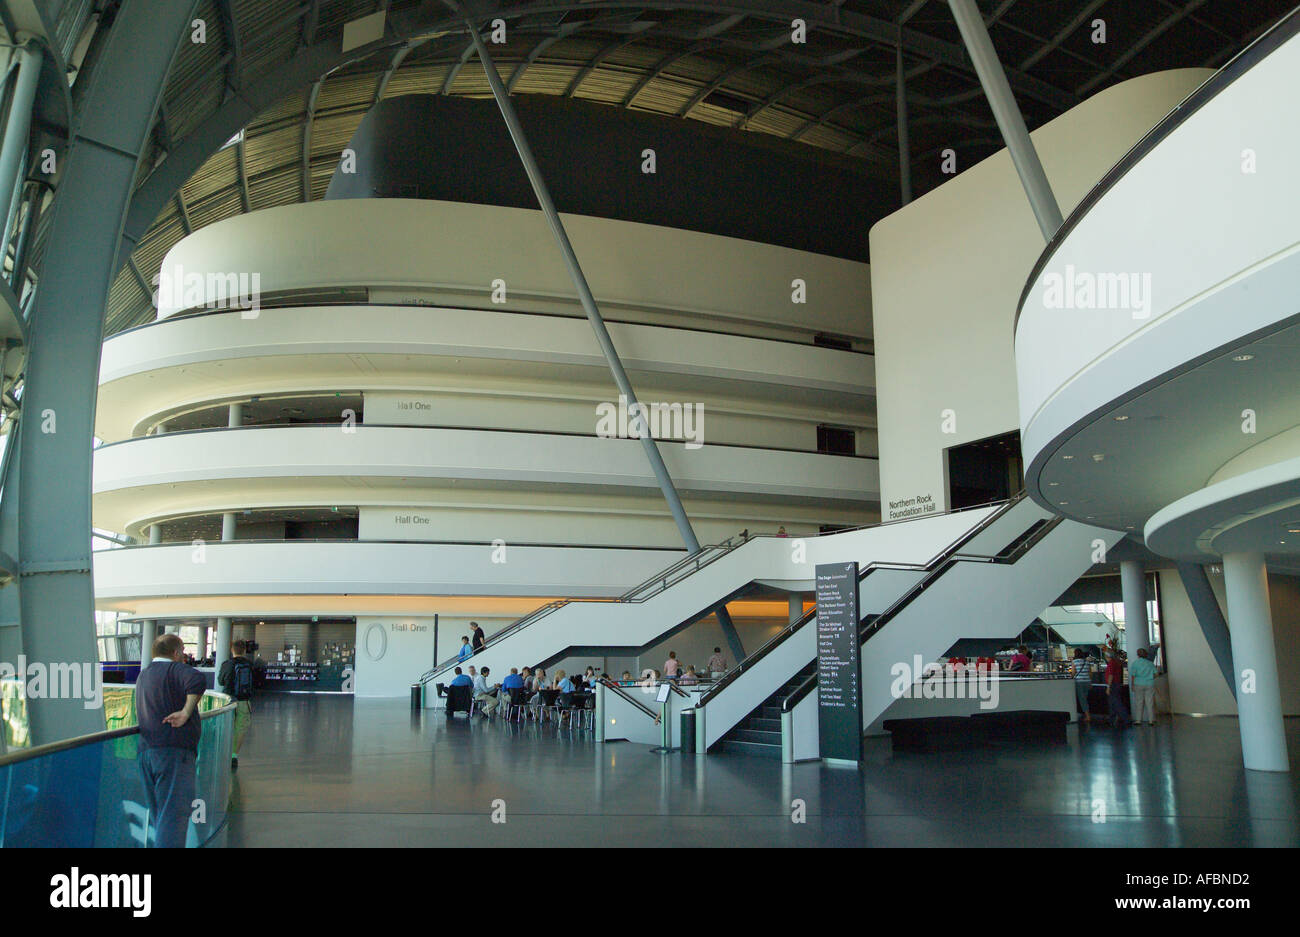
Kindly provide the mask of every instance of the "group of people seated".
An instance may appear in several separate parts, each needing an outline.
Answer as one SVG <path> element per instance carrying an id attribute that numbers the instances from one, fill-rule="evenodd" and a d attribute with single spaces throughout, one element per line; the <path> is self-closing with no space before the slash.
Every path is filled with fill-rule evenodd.
<path id="1" fill-rule="evenodd" d="M 489 719 L 504 713 L 513 700 L 524 707 L 524 714 L 541 719 L 543 709 L 549 704 L 544 699 L 546 691 L 558 691 L 554 705 L 562 709 L 590 708 L 596 682 L 601 678 L 593 667 L 588 666 L 583 674 L 568 675 L 563 669 L 558 669 L 549 679 L 543 667 L 511 668 L 509 674 L 498 683 L 491 682 L 490 668 L 485 666 L 479 669 L 470 664 L 467 674 L 457 665 L 450 687 L 469 687 L 474 711 Z M 451 710 L 450 698 L 447 709 Z"/>
<path id="2" fill-rule="evenodd" d="M 621 686 L 644 684 L 647 680 L 656 683 L 661 679 L 672 680 L 682 685 L 699 684 L 701 675 L 692 664 L 683 668 L 674 651 L 670 651 L 661 675 L 659 671 L 650 670 L 640 679 L 635 679 L 629 671 L 624 671 L 618 681 L 599 673 L 593 666 L 588 666 L 583 673 L 570 675 L 560 668 L 549 678 L 543 666 L 513 668 L 499 683 L 492 682 L 490 668 L 467 665 L 466 670 L 456 665 L 449 687 L 468 687 L 471 713 L 476 712 L 489 719 L 506 712 L 512 701 L 523 707 L 524 715 L 539 719 L 549 704 L 544 697 L 546 691 L 559 691 L 552 704 L 559 709 L 592 708 L 595 684 L 603 679 Z M 726 660 L 716 646 L 703 674 L 724 672 L 726 668 Z M 453 711 L 453 700 L 449 696 L 447 712 Z"/>

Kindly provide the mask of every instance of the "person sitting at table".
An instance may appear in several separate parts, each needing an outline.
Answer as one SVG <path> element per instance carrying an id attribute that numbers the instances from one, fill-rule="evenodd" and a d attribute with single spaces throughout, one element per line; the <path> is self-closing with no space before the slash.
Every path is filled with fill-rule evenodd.
<path id="1" fill-rule="evenodd" d="M 541 710 L 544 703 L 540 690 L 547 688 L 546 671 L 540 666 L 534 670 L 527 687 L 530 691 L 529 706 L 535 719 L 540 718 Z"/>
<path id="2" fill-rule="evenodd" d="M 525 687 L 525 683 L 522 677 L 518 674 L 518 669 L 512 667 L 509 674 L 503 680 L 500 686 L 505 695 L 504 701 L 508 702 L 510 692 L 515 689 L 521 689 Z"/>
<path id="3" fill-rule="evenodd" d="M 463 673 L 461 668 L 458 665 L 454 670 L 455 676 L 449 685 L 452 686 L 473 686 L 473 680 L 468 676 Z"/>
<path id="4" fill-rule="evenodd" d="M 685 674 L 681 678 L 679 682 L 684 685 L 693 685 L 699 683 L 695 668 L 693 665 L 687 667 Z"/>
<path id="5" fill-rule="evenodd" d="M 473 686 L 473 699 L 479 703 L 480 711 L 485 717 L 491 717 L 499 702 L 497 694 L 499 689 L 499 684 L 494 685 L 487 682 L 491 669 L 485 666 L 481 670 L 480 674 L 475 678 Z"/>
<path id="6" fill-rule="evenodd" d="M 670 651 L 668 658 L 665 662 L 664 667 L 664 674 L 667 679 L 675 679 L 679 674 L 681 665 L 676 656 L 675 651 Z"/>

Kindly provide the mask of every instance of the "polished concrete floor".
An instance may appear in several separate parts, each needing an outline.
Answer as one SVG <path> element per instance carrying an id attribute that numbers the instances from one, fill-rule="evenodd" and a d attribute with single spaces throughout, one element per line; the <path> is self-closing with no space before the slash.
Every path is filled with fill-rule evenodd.
<path id="1" fill-rule="evenodd" d="M 836 846 L 1300 846 L 1300 720 L 1287 720 L 1294 774 L 1276 776 L 1243 770 L 1235 719 L 1183 717 L 1119 734 L 1105 728 L 1070 729 L 1067 745 L 1018 751 L 984 750 L 963 753 L 892 754 L 887 739 L 868 740 L 868 760 L 861 770 L 812 764 L 790 765 L 744 755 L 661 755 L 629 742 L 595 745 L 588 733 L 558 734 L 552 728 L 412 713 L 404 702 L 301 695 L 259 699 L 236 777 L 230 820 L 214 843 L 227 846 Z"/>

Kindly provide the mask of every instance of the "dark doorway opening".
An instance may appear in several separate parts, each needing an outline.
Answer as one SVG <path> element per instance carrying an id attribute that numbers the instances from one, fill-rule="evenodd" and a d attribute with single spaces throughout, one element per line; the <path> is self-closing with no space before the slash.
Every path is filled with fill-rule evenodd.
<path id="1" fill-rule="evenodd" d="M 1021 454 L 1019 433 L 1017 431 L 956 446 L 947 450 L 949 498 L 950 509 L 958 509 L 1010 498 L 1023 489 L 1023 464 Z"/>
<path id="2" fill-rule="evenodd" d="M 818 425 L 817 430 L 817 452 L 825 454 L 848 455 L 856 455 L 856 432 L 851 429 L 822 425 Z"/>

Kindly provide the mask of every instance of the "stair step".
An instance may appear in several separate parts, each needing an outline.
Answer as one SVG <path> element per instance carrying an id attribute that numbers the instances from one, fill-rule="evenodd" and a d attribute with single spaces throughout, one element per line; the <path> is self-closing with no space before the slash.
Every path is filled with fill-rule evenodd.
<path id="1" fill-rule="evenodd" d="M 742 724 L 742 728 L 764 731 L 780 732 L 781 728 L 780 720 L 760 717 L 751 717 Z"/>
<path id="2" fill-rule="evenodd" d="M 780 720 L 781 709 L 779 704 L 775 705 L 763 704 L 753 715 L 759 718 L 774 719 Z"/>
<path id="3" fill-rule="evenodd" d="M 723 744 L 724 752 L 744 754 L 781 759 L 781 749 L 779 745 L 772 745 L 728 739 Z"/>
<path id="4" fill-rule="evenodd" d="M 767 731 L 744 728 L 736 730 L 732 738 L 737 741 L 745 741 L 780 746 L 781 742 L 781 733 L 777 731 Z"/>

